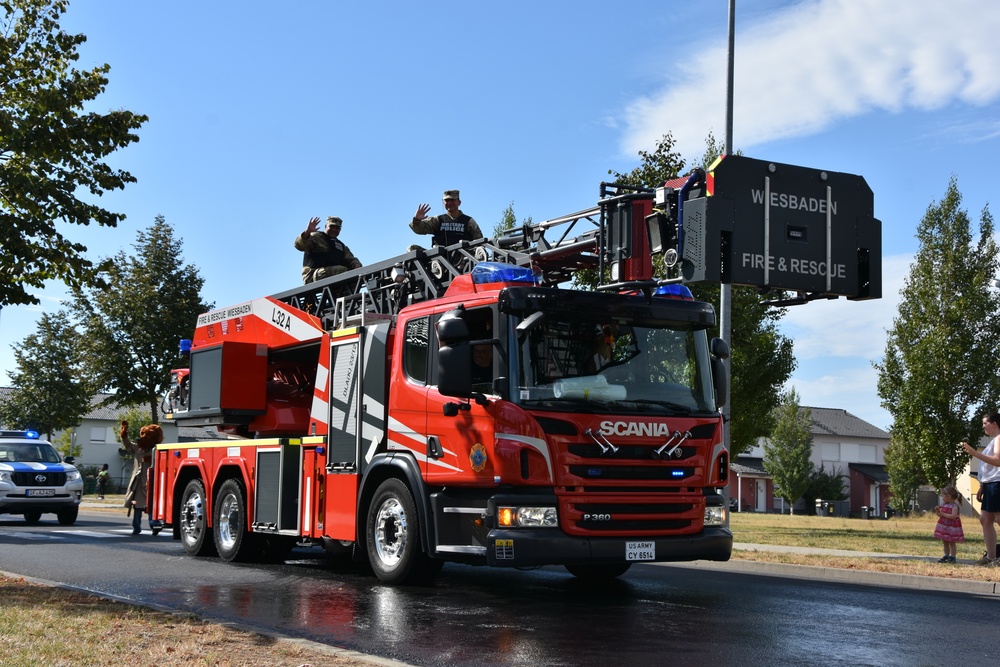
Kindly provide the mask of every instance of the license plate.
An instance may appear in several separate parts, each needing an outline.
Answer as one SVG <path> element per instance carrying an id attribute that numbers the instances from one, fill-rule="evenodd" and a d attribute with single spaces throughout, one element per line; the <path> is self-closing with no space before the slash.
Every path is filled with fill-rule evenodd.
<path id="1" fill-rule="evenodd" d="M 626 561 L 650 561 L 655 560 L 655 542 L 651 541 L 636 541 L 634 542 L 626 542 L 625 546 L 626 554 Z"/>
<path id="2" fill-rule="evenodd" d="M 50 497 L 55 495 L 55 491 L 52 489 L 29 489 L 25 492 L 27 496 L 34 497 L 48 496 Z"/>

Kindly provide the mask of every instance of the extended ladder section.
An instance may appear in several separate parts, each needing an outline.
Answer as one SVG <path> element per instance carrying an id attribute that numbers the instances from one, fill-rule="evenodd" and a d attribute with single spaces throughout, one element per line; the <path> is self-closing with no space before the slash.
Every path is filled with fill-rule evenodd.
<path id="1" fill-rule="evenodd" d="M 540 285 L 559 285 L 583 269 L 597 269 L 598 289 L 620 291 L 643 289 L 670 282 L 712 282 L 754 286 L 765 292 L 799 294 L 795 299 L 774 301 L 775 305 L 789 305 L 819 298 L 871 299 L 881 297 L 881 223 L 873 217 L 873 196 L 863 177 L 724 155 L 706 172 L 700 169 L 655 189 L 601 183 L 599 203 L 593 208 L 512 229 L 503 236 L 414 251 L 272 296 L 319 318 L 327 330 L 366 318 L 394 317 L 406 305 L 442 296 L 454 278 L 470 271 L 475 262 L 490 260 L 533 269 Z M 676 278 L 653 279 L 652 255 L 663 254 L 666 267 L 675 269 Z"/>
<path id="2" fill-rule="evenodd" d="M 360 321 L 395 316 L 404 306 L 442 296 L 454 278 L 469 272 L 475 263 L 486 260 L 531 268 L 537 276 L 539 284 L 557 285 L 570 279 L 576 271 L 587 268 L 598 268 L 602 261 L 598 248 L 602 245 L 602 205 L 569 215 L 512 229 L 504 236 L 414 250 L 392 258 L 273 295 L 278 300 L 319 317 L 327 330 Z"/>

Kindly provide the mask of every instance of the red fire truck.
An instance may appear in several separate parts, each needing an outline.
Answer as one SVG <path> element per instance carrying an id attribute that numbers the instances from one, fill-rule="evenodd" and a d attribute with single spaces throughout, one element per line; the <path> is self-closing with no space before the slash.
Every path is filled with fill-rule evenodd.
<path id="1" fill-rule="evenodd" d="M 367 560 L 379 580 L 391 584 L 427 580 L 447 561 L 498 567 L 561 565 L 578 578 L 618 577 L 636 562 L 728 560 L 733 546 L 724 494 L 729 468 L 720 407 L 727 393 L 722 364 L 729 346 L 707 334 L 717 321 L 711 305 L 694 301 L 679 280 L 653 279 L 651 255 L 663 251 L 670 263 L 700 261 L 683 247 L 684 234 L 710 235 L 684 212 L 734 175 L 717 168 L 650 191 L 603 184 L 598 206 L 573 215 L 524 226 L 499 237 L 409 253 L 295 289 L 200 315 L 189 350 L 189 369 L 175 371 L 165 418 L 181 425 L 215 426 L 232 439 L 160 444 L 155 455 L 152 511 L 193 556 L 217 555 L 226 561 L 282 558 L 294 545 L 312 544 Z M 583 268 L 612 280 L 594 290 L 567 289 L 563 285 Z M 869 280 L 846 295 L 865 299 L 879 295 Z M 713 229 L 727 230 L 719 216 L 709 216 Z"/>

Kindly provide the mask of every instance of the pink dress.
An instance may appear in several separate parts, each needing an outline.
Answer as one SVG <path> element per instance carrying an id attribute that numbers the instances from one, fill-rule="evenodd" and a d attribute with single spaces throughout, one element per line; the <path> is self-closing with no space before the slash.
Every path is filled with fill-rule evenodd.
<path id="1" fill-rule="evenodd" d="M 964 534 L 961 519 L 959 515 L 959 508 L 957 503 L 947 503 L 941 506 L 942 510 L 950 509 L 954 516 L 953 518 L 945 517 L 939 517 L 933 536 L 936 539 L 940 539 L 947 542 L 964 542 Z"/>

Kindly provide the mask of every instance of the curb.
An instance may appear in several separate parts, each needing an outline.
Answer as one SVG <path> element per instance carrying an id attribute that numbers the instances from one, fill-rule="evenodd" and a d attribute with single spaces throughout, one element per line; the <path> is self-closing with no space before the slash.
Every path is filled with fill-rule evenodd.
<path id="1" fill-rule="evenodd" d="M 830 582 L 839 584 L 848 583 L 862 585 L 914 590 L 952 592 L 990 596 L 1000 596 L 1000 582 L 991 582 L 919 575 L 901 574 L 805 565 L 751 561 L 732 560 L 727 562 L 697 561 L 690 563 L 658 563 L 666 566 L 713 570 L 721 572 L 742 573 Z M 843 552 L 863 556 L 855 552 Z"/>

